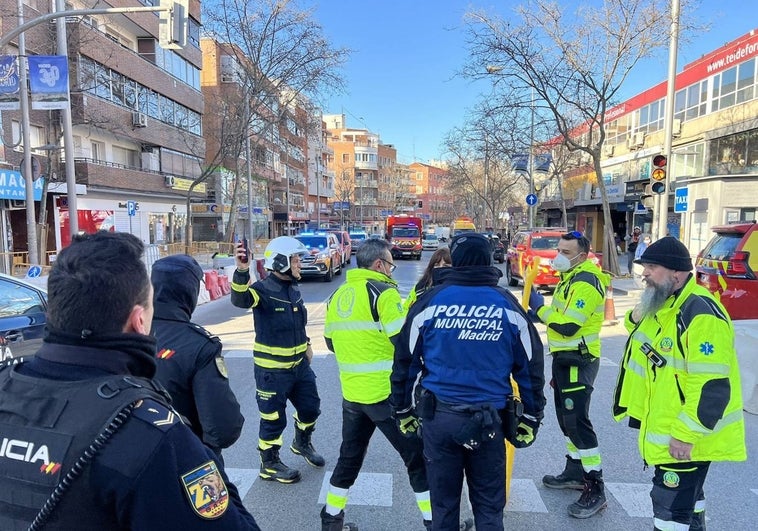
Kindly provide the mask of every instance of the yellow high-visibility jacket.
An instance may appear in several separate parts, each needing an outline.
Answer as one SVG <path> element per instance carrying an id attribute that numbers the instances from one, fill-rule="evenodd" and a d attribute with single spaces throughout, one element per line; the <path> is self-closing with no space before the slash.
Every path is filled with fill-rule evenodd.
<path id="1" fill-rule="evenodd" d="M 583 340 L 586 344 L 591 355 L 600 357 L 600 331 L 604 317 L 605 294 L 611 278 L 601 271 L 599 267 L 589 260 L 586 260 L 569 271 L 561 275 L 561 279 L 554 292 L 552 304 L 541 307 L 537 312 L 538 317 L 546 324 L 549 349 L 551 353 L 562 351 L 576 351 Z M 564 335 L 550 325 L 561 325 L 569 323 L 577 324 L 580 328 L 571 336 Z"/>
<path id="2" fill-rule="evenodd" d="M 390 377 L 394 355 L 394 347 L 389 339 L 400 332 L 406 315 L 396 283 L 390 278 L 376 271 L 361 268 L 347 271 L 346 282 L 336 290 L 328 302 L 324 333 L 328 346 L 335 354 L 338 364 L 343 397 L 349 401 L 364 404 L 374 404 L 387 399 L 390 393 Z"/>
<path id="3" fill-rule="evenodd" d="M 681 441 L 694 444 L 691 456 L 692 461 L 741 461 L 746 459 L 745 433 L 739 371 L 734 345 L 734 329 L 728 314 L 719 302 L 691 276 L 683 287 L 666 301 L 665 306 L 654 315 L 644 317 L 639 323 L 634 323 L 628 311 L 625 322 L 630 334 L 621 365 L 614 397 L 613 414 L 617 422 L 628 416 L 640 423 L 639 442 L 640 453 L 647 464 L 654 465 L 674 462 L 669 453 L 669 444 L 672 437 Z M 649 345 L 666 363 L 661 367 L 655 366 L 643 351 L 643 345 Z"/>

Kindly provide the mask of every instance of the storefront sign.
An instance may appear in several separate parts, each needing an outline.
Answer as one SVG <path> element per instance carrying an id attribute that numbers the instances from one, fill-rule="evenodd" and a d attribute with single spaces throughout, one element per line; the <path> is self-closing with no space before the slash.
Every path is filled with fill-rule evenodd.
<path id="1" fill-rule="evenodd" d="M 7 199 L 26 200 L 26 181 L 20 172 L 5 170 L 0 170 L 0 199 Z M 37 179 L 34 183 L 34 200 L 39 201 L 42 196 L 42 192 L 44 184 L 44 179 Z"/>

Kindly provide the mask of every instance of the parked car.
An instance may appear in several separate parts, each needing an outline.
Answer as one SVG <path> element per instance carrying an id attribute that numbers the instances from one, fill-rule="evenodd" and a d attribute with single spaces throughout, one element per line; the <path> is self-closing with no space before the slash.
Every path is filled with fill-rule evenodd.
<path id="1" fill-rule="evenodd" d="M 505 271 L 506 280 L 510 286 L 518 285 L 519 280 L 523 281 L 527 267 L 531 264 L 535 257 L 540 257 L 539 271 L 534 283 L 534 288 L 542 288 L 553 287 L 559 282 L 559 273 L 552 268 L 552 262 L 558 253 L 557 246 L 562 235 L 566 233 L 566 229 L 558 228 L 537 228 L 530 230 L 518 232 L 513 237 L 507 251 Z M 589 258 L 598 264 L 600 259 L 590 251 Z"/>
<path id="2" fill-rule="evenodd" d="M 755 354 L 755 347 L 758 336 L 758 278 L 756 274 L 758 267 L 758 224 L 754 221 L 712 227 L 714 235 L 707 245 L 697 256 L 695 263 L 696 279 L 698 283 L 713 293 L 718 294 L 722 303 L 732 319 L 735 332 L 735 347 L 740 367 L 744 410 L 758 415 L 758 358 Z"/>
<path id="3" fill-rule="evenodd" d="M 351 252 L 353 254 L 355 254 L 365 240 L 368 239 L 368 234 L 364 231 L 350 231 L 349 234 L 352 243 Z"/>
<path id="4" fill-rule="evenodd" d="M 347 231 L 335 230 L 331 230 L 327 231 L 332 233 L 336 236 L 340 246 L 340 252 L 342 259 L 341 265 L 347 266 L 351 263 L 352 247 L 352 241 L 350 236 Z"/>
<path id="5" fill-rule="evenodd" d="M 422 236 L 422 250 L 437 250 L 440 244 L 439 238 L 436 234 L 424 233 Z"/>
<path id="6" fill-rule="evenodd" d="M 46 324 L 47 295 L 45 290 L 15 278 L 0 273 L 0 362 L 12 358 L 16 358 L 35 353 L 42 344 L 43 331 Z"/>
<path id="7" fill-rule="evenodd" d="M 301 259 L 301 273 L 302 277 L 317 276 L 323 277 L 325 282 L 331 282 L 334 276 L 341 274 L 342 268 L 342 258 L 340 250 L 340 245 L 335 234 L 328 232 L 321 232 L 317 233 L 302 233 L 294 237 L 309 249 L 310 254 Z"/>

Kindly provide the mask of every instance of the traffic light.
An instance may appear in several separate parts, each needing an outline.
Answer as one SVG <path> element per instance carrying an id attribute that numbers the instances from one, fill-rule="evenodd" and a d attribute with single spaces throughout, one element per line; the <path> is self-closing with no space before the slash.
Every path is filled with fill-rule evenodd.
<path id="1" fill-rule="evenodd" d="M 651 191 L 655 194 L 664 194 L 666 189 L 667 156 L 660 154 L 653 157 L 652 162 L 652 167 L 651 176 L 652 180 L 651 185 Z"/>

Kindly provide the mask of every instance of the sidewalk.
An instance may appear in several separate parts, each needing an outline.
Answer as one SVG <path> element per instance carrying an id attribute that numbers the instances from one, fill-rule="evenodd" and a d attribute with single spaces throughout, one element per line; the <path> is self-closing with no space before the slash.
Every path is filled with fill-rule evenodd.
<path id="1" fill-rule="evenodd" d="M 627 266 L 627 255 L 622 253 L 619 257 L 620 276 L 612 279 L 612 286 L 615 294 L 624 295 L 632 295 L 644 289 L 641 283 L 635 280 L 629 273 Z"/>

